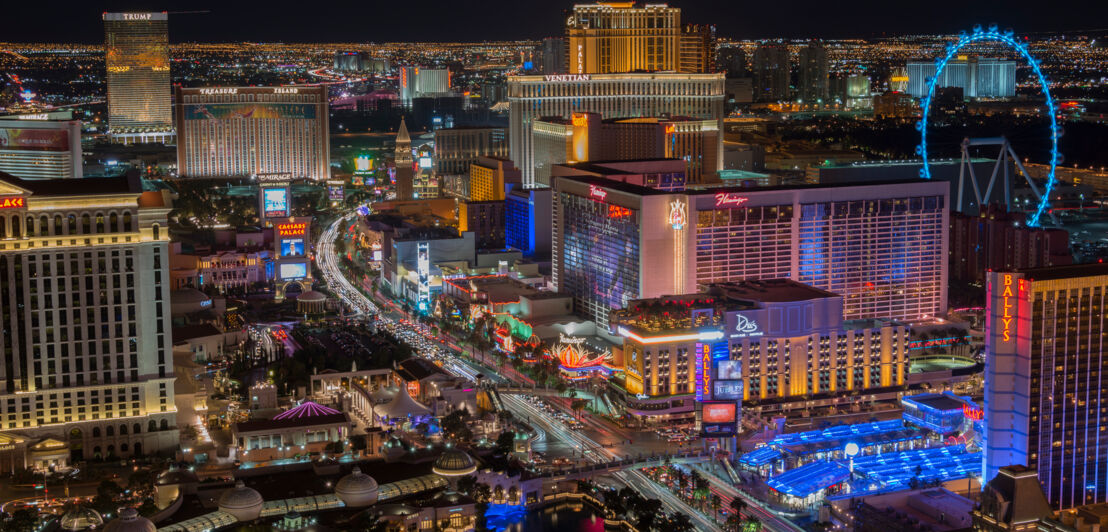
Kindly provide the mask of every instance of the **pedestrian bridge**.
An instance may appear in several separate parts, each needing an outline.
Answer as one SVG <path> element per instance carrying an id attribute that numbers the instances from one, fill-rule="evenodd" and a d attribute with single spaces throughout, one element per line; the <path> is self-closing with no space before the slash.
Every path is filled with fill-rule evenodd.
<path id="1" fill-rule="evenodd" d="M 642 455 L 601 463 L 592 464 L 543 473 L 539 476 L 557 481 L 582 479 L 604 474 L 612 473 L 627 469 L 635 469 L 647 467 L 655 467 L 672 464 L 687 464 L 707 462 L 714 458 L 714 454 L 706 452 L 692 452 L 673 455 Z"/>

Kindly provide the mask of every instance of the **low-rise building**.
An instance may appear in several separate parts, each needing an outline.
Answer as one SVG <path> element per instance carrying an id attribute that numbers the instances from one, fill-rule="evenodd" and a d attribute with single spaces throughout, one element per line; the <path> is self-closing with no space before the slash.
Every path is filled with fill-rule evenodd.
<path id="1" fill-rule="evenodd" d="M 232 425 L 233 444 L 239 451 L 241 459 L 255 462 L 289 457 L 314 452 L 323 452 L 330 443 L 343 441 L 348 438 L 351 427 L 351 420 L 346 413 L 309 401 L 305 401 L 297 406 L 275 416 L 271 419 L 242 421 Z"/>
<path id="2" fill-rule="evenodd" d="M 801 396 L 858 391 L 903 386 L 908 374 L 908 326 L 896 322 L 867 319 L 843 321 L 843 296 L 785 279 L 710 284 L 706 293 L 636 300 L 610 314 L 611 327 L 625 341 L 616 363 L 622 363 L 626 374 L 625 389 L 645 415 L 668 414 L 691 410 L 694 404 L 687 400 L 676 410 L 672 399 L 723 397 L 753 402 Z M 644 398 L 669 407 L 652 412 Z"/>

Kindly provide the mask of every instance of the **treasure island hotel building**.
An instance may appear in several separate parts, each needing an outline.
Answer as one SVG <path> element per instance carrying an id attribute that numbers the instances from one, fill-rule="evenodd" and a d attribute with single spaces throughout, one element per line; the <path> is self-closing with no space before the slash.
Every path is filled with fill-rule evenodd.
<path id="1" fill-rule="evenodd" d="M 329 141 L 327 88 L 323 86 L 309 87 L 228 87 L 176 88 L 176 110 L 178 129 L 178 173 L 183 177 L 259 176 L 272 178 L 326 180 L 329 176 Z"/>
<path id="2" fill-rule="evenodd" d="M 169 299 L 167 215 L 171 207 L 160 192 L 142 192 L 138 183 L 126 178 L 43 179 L 25 180 L 0 172 L 0 344 L 0 473 L 20 468 L 63 467 L 79 460 L 147 455 L 175 449 L 178 443 L 174 398 Z"/>
<path id="3" fill-rule="evenodd" d="M 535 120 L 544 117 L 570 118 L 573 111 L 597 112 L 608 118 L 677 116 L 714 120 L 722 127 L 724 88 L 724 74 L 709 72 L 712 43 L 700 26 L 681 26 L 680 9 L 654 3 L 636 8 L 633 2 L 601 2 L 594 4 L 576 5 L 567 19 L 562 68 L 556 69 L 560 74 L 509 76 L 510 140 L 511 158 L 522 171 L 524 187 L 549 186 L 535 180 L 532 126 Z M 702 53 L 681 53 L 691 48 Z M 714 151 L 722 158 L 721 146 Z"/>

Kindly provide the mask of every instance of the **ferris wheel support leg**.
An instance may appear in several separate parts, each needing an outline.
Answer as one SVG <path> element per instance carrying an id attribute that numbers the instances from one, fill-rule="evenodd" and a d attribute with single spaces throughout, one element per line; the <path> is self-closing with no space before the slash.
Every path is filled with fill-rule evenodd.
<path id="1" fill-rule="evenodd" d="M 1028 172 L 1010 145 L 1007 146 L 1008 154 L 1024 178 L 1030 189 L 1039 202 L 1039 204 L 1042 204 L 1044 200 L 1042 193 L 1041 193 Z M 1047 211 L 1056 227 L 1062 227 L 1052 210 L 1047 209 Z"/>

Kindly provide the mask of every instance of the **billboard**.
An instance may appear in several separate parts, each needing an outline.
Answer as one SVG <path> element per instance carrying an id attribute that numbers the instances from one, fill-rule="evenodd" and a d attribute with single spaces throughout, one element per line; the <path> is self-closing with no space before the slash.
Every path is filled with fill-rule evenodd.
<path id="1" fill-rule="evenodd" d="M 230 103 L 226 104 L 204 104 L 184 105 L 184 120 L 221 120 L 244 119 L 316 119 L 316 108 L 314 104 L 259 103 Z"/>
<path id="2" fill-rule="evenodd" d="M 734 402 L 702 402 L 702 417 L 701 419 L 703 424 L 715 424 L 730 423 L 732 424 L 737 422 L 737 404 Z"/>
<path id="3" fill-rule="evenodd" d="M 64 129 L 25 129 L 0 127 L 0 149 L 9 150 L 52 151 L 64 151 L 69 150 L 69 131 Z"/>
<path id="4" fill-rule="evenodd" d="M 288 239 L 281 240 L 280 247 L 280 257 L 295 256 L 304 256 L 304 242 L 303 238 L 290 238 Z"/>
<path id="5" fill-rule="evenodd" d="M 712 398 L 716 400 L 728 400 L 737 401 L 743 399 L 743 381 L 739 380 L 718 380 L 712 383 L 713 389 Z"/>
<path id="6" fill-rule="evenodd" d="M 721 380 L 736 380 L 742 378 L 741 365 L 741 361 L 735 360 L 722 360 L 718 362 L 717 371 L 717 378 Z"/>
<path id="7" fill-rule="evenodd" d="M 419 157 L 419 167 L 422 169 L 427 169 L 431 168 L 433 164 L 431 157 Z"/>
<path id="8" fill-rule="evenodd" d="M 374 160 L 369 154 L 358 154 L 354 160 L 354 174 L 362 174 L 369 173 L 374 171 Z"/>
<path id="9" fill-rule="evenodd" d="M 735 435 L 736 431 L 735 424 L 712 424 L 708 425 L 703 425 L 701 431 L 702 437 L 726 437 Z"/>
<path id="10" fill-rule="evenodd" d="M 343 185 L 327 185 L 329 200 L 334 201 L 343 201 L 345 198 Z"/>
<path id="11" fill-rule="evenodd" d="M 279 278 L 282 280 L 295 280 L 307 277 L 307 263 L 284 263 L 279 265 Z"/>
<path id="12" fill-rule="evenodd" d="M 284 188 L 276 188 L 272 189 L 263 189 L 263 217 L 285 217 L 289 215 L 288 200 L 288 190 Z"/>

